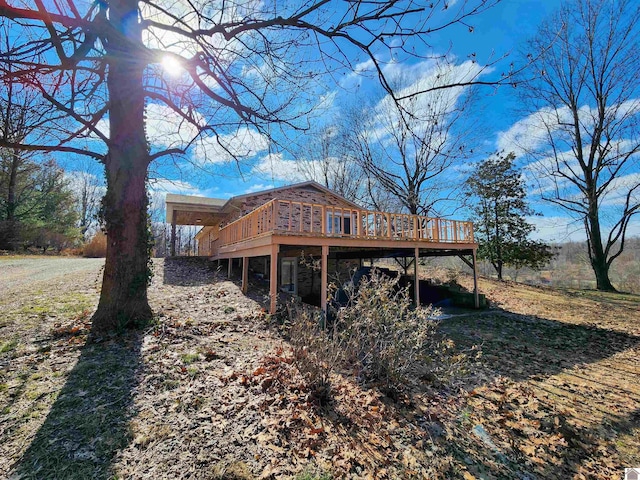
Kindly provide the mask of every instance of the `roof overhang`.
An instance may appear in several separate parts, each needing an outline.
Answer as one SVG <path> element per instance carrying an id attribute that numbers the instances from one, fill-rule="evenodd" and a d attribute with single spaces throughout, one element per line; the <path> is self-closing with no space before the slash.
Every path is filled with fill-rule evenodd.
<path id="1" fill-rule="evenodd" d="M 166 222 L 178 225 L 189 225 L 210 226 L 219 224 L 223 219 L 222 208 L 227 200 L 212 198 L 172 194 L 166 194 Z"/>

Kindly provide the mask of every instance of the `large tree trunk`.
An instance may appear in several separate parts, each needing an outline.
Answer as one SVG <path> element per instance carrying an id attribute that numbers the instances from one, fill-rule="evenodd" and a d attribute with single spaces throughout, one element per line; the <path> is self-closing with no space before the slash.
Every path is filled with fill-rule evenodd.
<path id="1" fill-rule="evenodd" d="M 609 266 L 603 246 L 598 214 L 598 205 L 595 196 L 590 201 L 590 213 L 587 219 L 587 230 L 589 241 L 589 252 L 590 260 L 596 279 L 597 290 L 604 291 L 615 292 L 617 291 L 610 281 L 609 274 Z"/>
<path id="2" fill-rule="evenodd" d="M 144 112 L 145 100 L 142 78 L 145 59 L 137 56 L 141 54 L 141 36 L 137 13 L 137 0 L 111 0 L 109 4 L 109 21 L 122 35 L 112 36 L 107 47 L 109 61 L 107 82 L 110 104 L 110 138 L 108 154 L 105 159 L 107 190 L 103 207 L 108 242 L 105 268 L 99 305 L 92 319 L 93 332 L 103 332 L 142 326 L 153 317 L 147 296 L 147 286 L 150 278 L 149 261 L 149 246 L 150 236 L 148 230 L 146 180 L 150 158 L 145 133 Z"/>
<path id="3" fill-rule="evenodd" d="M 609 274 L 609 266 L 604 259 L 596 259 L 594 258 L 591 263 L 594 273 L 596 277 L 596 284 L 598 290 L 603 291 L 615 292 L 617 291 L 610 281 Z"/>

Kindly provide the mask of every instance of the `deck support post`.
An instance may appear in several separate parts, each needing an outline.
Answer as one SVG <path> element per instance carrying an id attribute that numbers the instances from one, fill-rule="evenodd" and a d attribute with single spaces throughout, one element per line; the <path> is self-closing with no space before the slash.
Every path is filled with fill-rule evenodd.
<path id="1" fill-rule="evenodd" d="M 329 245 L 322 245 L 321 266 L 321 309 L 326 316 L 327 312 L 327 304 L 328 286 L 327 284 L 328 282 L 327 278 Z"/>
<path id="2" fill-rule="evenodd" d="M 172 257 L 176 255 L 176 212 L 172 211 L 171 229 L 170 250 L 170 254 Z"/>
<path id="3" fill-rule="evenodd" d="M 249 261 L 249 257 L 242 257 L 242 285 L 241 289 L 243 294 L 246 294 L 248 289 L 248 273 Z"/>
<path id="4" fill-rule="evenodd" d="M 232 274 L 233 258 L 230 257 L 228 260 L 227 278 L 231 279 Z"/>
<path id="5" fill-rule="evenodd" d="M 474 304 L 476 309 L 479 309 L 480 306 L 479 303 L 478 285 L 477 280 L 477 267 L 476 254 L 476 250 L 474 249 L 472 253 L 473 272 L 474 286 Z"/>
<path id="6" fill-rule="evenodd" d="M 278 257 L 279 245 L 274 243 L 271 247 L 270 262 L 270 307 L 269 314 L 276 314 L 277 302 L 277 281 L 278 261 Z"/>
<path id="7" fill-rule="evenodd" d="M 420 290 L 419 277 L 418 268 L 420 252 L 417 246 L 414 251 L 414 287 L 415 303 L 416 307 L 420 307 Z"/>

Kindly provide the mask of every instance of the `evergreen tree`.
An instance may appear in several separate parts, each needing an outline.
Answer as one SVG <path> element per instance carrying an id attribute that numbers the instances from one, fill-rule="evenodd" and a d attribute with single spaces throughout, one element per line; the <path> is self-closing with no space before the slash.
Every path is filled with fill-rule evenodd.
<path id="1" fill-rule="evenodd" d="M 534 213 L 525 200 L 526 195 L 522 179 L 514 164 L 515 154 L 510 152 L 506 157 L 499 154 L 478 165 L 466 182 L 467 195 L 475 201 L 472 211 L 475 217 L 476 237 L 479 242 L 478 257 L 489 261 L 495 269 L 499 279 L 503 280 L 503 269 L 505 265 L 520 268 L 527 266 L 534 269 L 538 269 L 545 265 L 553 256 L 549 245 L 527 238 L 536 228 L 524 218 Z"/>
<path id="2" fill-rule="evenodd" d="M 41 164 L 31 159 L 21 158 L 18 169 L 8 168 L 16 164 L 14 155 L 0 155 L 0 249 L 15 249 L 21 246 L 42 248 L 44 252 L 49 248 L 60 249 L 73 244 L 79 237 L 79 231 L 76 227 L 78 216 L 75 204 L 75 197 L 61 167 L 54 160 L 47 160 Z"/>

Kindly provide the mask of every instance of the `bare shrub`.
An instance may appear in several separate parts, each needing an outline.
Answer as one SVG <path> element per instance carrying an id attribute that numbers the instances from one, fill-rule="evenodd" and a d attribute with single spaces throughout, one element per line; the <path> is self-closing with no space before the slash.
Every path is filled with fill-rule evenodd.
<path id="1" fill-rule="evenodd" d="M 398 279 L 391 279 L 374 271 L 369 278 L 363 277 L 351 298 L 349 304 L 338 312 L 334 328 L 339 332 L 346 358 L 356 369 L 361 382 L 378 384 L 383 390 L 392 391 L 402 390 L 407 374 L 428 359 L 436 332 L 437 324 L 431 317 L 434 313 L 431 308 L 413 308 L 407 289 L 398 289 Z"/>
<path id="2" fill-rule="evenodd" d="M 331 397 L 331 387 L 330 376 L 337 368 L 341 362 L 342 353 L 340 344 L 334 330 L 325 328 L 321 312 L 298 302 L 290 302 L 287 307 L 289 321 L 288 328 L 289 340 L 293 349 L 294 364 L 305 380 L 313 399 L 320 405 L 327 403 Z"/>
<path id="3" fill-rule="evenodd" d="M 468 358 L 467 353 L 457 352 L 452 341 L 443 337 L 437 330 L 436 312 L 431 308 L 414 308 L 407 289 L 398 287 L 398 278 L 391 279 L 373 270 L 369 277 L 363 277 L 357 286 L 350 286 L 348 305 L 336 311 L 328 326 L 324 322 L 320 312 L 293 303 L 288 306 L 289 321 L 288 330 L 294 353 L 294 362 L 313 394 L 321 403 L 329 399 L 331 393 L 330 376 L 337 368 L 352 369 L 360 382 L 377 387 L 393 398 L 403 391 L 411 380 L 419 379 L 437 385 L 448 382 L 464 373 Z"/>
<path id="4" fill-rule="evenodd" d="M 87 244 L 83 247 L 83 253 L 84 257 L 91 258 L 102 258 L 106 257 L 107 243 L 107 237 L 102 231 L 98 231 Z"/>

